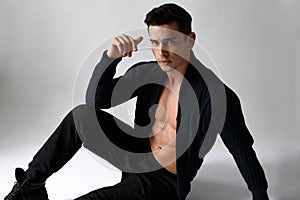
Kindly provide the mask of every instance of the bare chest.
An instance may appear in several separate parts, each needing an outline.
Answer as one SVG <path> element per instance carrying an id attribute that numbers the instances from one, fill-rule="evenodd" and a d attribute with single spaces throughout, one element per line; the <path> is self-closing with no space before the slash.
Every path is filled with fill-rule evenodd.
<path id="1" fill-rule="evenodd" d="M 162 92 L 159 101 L 158 106 L 155 112 L 155 121 L 152 128 L 152 136 L 150 139 L 151 150 L 152 150 L 154 156 L 159 163 L 168 170 L 173 173 L 176 173 L 176 124 L 177 126 L 176 120 L 178 109 L 178 99 L 176 94 L 169 90 L 170 89 L 165 88 Z"/>

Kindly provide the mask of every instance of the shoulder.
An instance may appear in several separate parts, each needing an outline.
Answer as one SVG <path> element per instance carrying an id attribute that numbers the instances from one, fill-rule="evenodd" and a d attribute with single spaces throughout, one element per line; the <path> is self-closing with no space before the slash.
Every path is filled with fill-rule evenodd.
<path id="1" fill-rule="evenodd" d="M 129 68 L 128 70 L 134 69 L 135 68 L 139 66 L 151 65 L 152 66 L 157 65 L 157 62 L 155 61 L 143 61 L 136 63 Z"/>
<path id="2" fill-rule="evenodd" d="M 202 98 L 210 98 L 211 96 L 215 96 L 215 94 L 224 91 L 225 84 L 223 82 L 211 69 L 203 65 L 199 60 L 195 59 L 190 64 L 186 72 L 186 78 L 194 89 L 196 93 L 198 93 L 199 97 Z"/>
<path id="3" fill-rule="evenodd" d="M 159 67 L 159 66 L 156 61 L 143 61 L 139 62 L 131 66 L 126 72 L 127 73 L 131 72 L 132 74 L 133 72 L 137 73 L 154 72 L 161 71 Z"/>
<path id="4" fill-rule="evenodd" d="M 200 61 L 193 66 L 192 67 L 193 69 L 188 73 L 192 74 L 192 77 L 194 77 L 190 80 L 194 80 L 194 83 L 193 87 L 196 93 L 198 93 L 199 98 L 209 99 L 212 103 L 224 105 L 224 104 L 231 105 L 235 105 L 240 103 L 239 98 L 235 91 L 233 90 L 216 75 L 211 69 L 206 67 L 205 67 Z M 189 83 L 193 84 L 193 81 Z"/>
<path id="5" fill-rule="evenodd" d="M 163 71 L 161 69 L 156 61 L 141 61 L 143 62 L 139 62 L 133 65 L 128 69 L 124 75 L 124 76 L 128 76 L 141 81 L 143 81 L 139 79 L 147 80 L 151 80 L 156 81 L 152 79 L 155 78 L 159 78 L 159 80 L 163 77 L 165 76 Z"/>

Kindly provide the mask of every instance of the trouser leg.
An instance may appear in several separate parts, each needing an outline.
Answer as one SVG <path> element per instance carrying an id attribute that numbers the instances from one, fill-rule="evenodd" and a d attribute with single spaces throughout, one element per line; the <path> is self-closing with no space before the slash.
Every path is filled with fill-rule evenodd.
<path id="1" fill-rule="evenodd" d="M 116 118 L 110 114 L 102 110 L 89 107 L 79 107 L 74 114 L 74 119 L 78 133 L 83 142 L 84 147 L 91 151 L 100 157 L 104 159 L 122 171 L 133 172 L 140 172 L 151 171 L 160 168 L 160 166 L 153 157 L 150 146 L 148 137 L 140 137 L 140 135 L 144 133 L 131 127 L 127 124 Z M 149 132 L 146 132 L 148 136 Z"/>
<path id="2" fill-rule="evenodd" d="M 82 145 L 82 141 L 77 133 L 73 117 L 73 113 L 74 109 L 68 113 L 53 133 L 35 155 L 32 160 L 29 164 L 29 167 L 27 171 L 27 175 L 33 180 L 39 182 L 44 182 L 51 175 L 56 172 L 66 164 L 80 148 Z"/>
<path id="3" fill-rule="evenodd" d="M 166 200 L 164 199 L 173 200 L 177 200 L 176 186 L 177 188 L 177 180 L 176 175 L 172 174 L 165 169 L 160 169 L 152 172 L 142 173 L 130 173 L 119 183 L 113 186 L 106 187 L 98 189 L 80 197 L 75 199 L 78 200 L 138 200 Z"/>
<path id="4" fill-rule="evenodd" d="M 131 152 L 144 153 L 150 151 L 149 140 L 146 138 L 139 138 L 128 136 L 128 132 L 134 133 L 134 129 L 119 121 L 123 129 L 121 130 L 112 115 L 90 106 L 82 105 L 75 108 L 70 112 L 66 116 L 54 132 L 40 149 L 29 164 L 28 174 L 34 181 L 43 182 L 51 175 L 56 172 L 67 163 L 80 148 L 82 144 L 91 151 L 110 162 L 121 169 L 130 169 L 140 166 L 136 169 L 145 166 L 149 167 L 155 163 L 151 152 L 149 160 L 142 156 L 136 155 L 132 158 L 125 153 L 119 153 L 115 151 L 117 146 L 122 149 L 126 149 Z M 157 172 L 131 173 L 119 183 L 114 186 L 99 189 L 77 199 L 79 200 L 110 199 L 126 200 L 137 199 L 175 199 L 172 197 L 176 196 L 176 176 L 174 177 L 162 170 L 158 170 Z"/>
<path id="5" fill-rule="evenodd" d="M 90 192 L 89 193 L 75 199 L 76 200 L 133 200 L 131 199 L 138 200 L 145 200 L 147 195 L 142 181 L 138 176 L 139 175 L 132 175 L 127 178 L 123 180 L 119 183 L 113 186 L 104 187 Z"/>
<path id="6" fill-rule="evenodd" d="M 95 109 L 95 106 L 80 105 L 67 114 L 54 132 L 36 154 L 30 163 L 27 171 L 27 175 L 32 180 L 39 182 L 44 182 L 47 178 L 60 169 L 67 163 L 80 148 L 82 144 L 88 149 L 109 162 L 121 170 L 133 170 L 141 165 L 150 166 L 153 162 L 155 166 L 156 164 L 151 156 L 150 159 L 144 159 L 142 155 L 139 162 L 137 154 L 131 154 L 131 152 L 139 152 L 143 150 L 149 140 L 146 138 L 138 138 L 128 135 L 127 132 L 135 132 L 132 128 L 126 124 L 119 121 L 119 125 L 123 126 L 123 130 L 120 129 L 113 116 L 99 109 Z M 118 149 L 123 149 L 126 151 L 118 151 Z"/>

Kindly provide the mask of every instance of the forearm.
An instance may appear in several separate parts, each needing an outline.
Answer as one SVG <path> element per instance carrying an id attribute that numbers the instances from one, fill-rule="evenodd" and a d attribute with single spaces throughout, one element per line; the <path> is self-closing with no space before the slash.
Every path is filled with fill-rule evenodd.
<path id="1" fill-rule="evenodd" d="M 225 122 L 221 135 L 223 141 L 226 146 L 234 158 L 239 169 L 248 186 L 249 190 L 252 191 L 253 199 L 258 200 L 268 200 L 267 189 L 268 186 L 263 169 L 260 163 L 252 146 L 254 142 L 252 137 L 249 131 L 246 126 L 242 112 L 240 103 L 238 98 L 233 91 L 227 88 L 227 110 Z"/>
<path id="2" fill-rule="evenodd" d="M 232 136 L 237 133 L 228 133 L 222 132 L 221 136 L 225 145 L 226 145 L 233 157 L 243 177 L 247 184 L 249 189 L 252 193 L 254 199 L 259 199 L 266 200 L 267 194 L 267 187 L 268 187 L 264 172 L 262 167 L 260 164 L 255 152 L 250 143 L 252 143 L 250 139 L 246 139 L 247 137 L 251 138 L 250 133 L 243 131 L 239 131 L 240 136 Z M 227 136 L 230 134 L 231 136 Z"/>
<path id="3" fill-rule="evenodd" d="M 106 52 L 108 51 L 105 51 L 100 61 L 96 66 L 94 70 L 87 89 L 86 94 L 86 104 L 91 105 L 93 105 L 103 107 L 109 107 L 110 102 L 110 98 L 112 90 L 116 81 L 117 80 L 113 80 L 113 78 L 116 72 L 116 68 L 121 59 L 112 59 L 108 58 Z"/>

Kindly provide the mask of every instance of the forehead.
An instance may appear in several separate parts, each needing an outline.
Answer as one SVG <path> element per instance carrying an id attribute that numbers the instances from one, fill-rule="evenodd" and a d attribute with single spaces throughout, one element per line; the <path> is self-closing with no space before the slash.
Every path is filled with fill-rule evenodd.
<path id="1" fill-rule="evenodd" d="M 157 25 L 150 25 L 148 31 L 149 29 L 149 35 L 150 39 L 161 40 L 167 39 L 170 38 L 179 38 L 185 35 L 178 31 L 178 27 L 177 23 L 169 23 L 171 24 Z"/>

